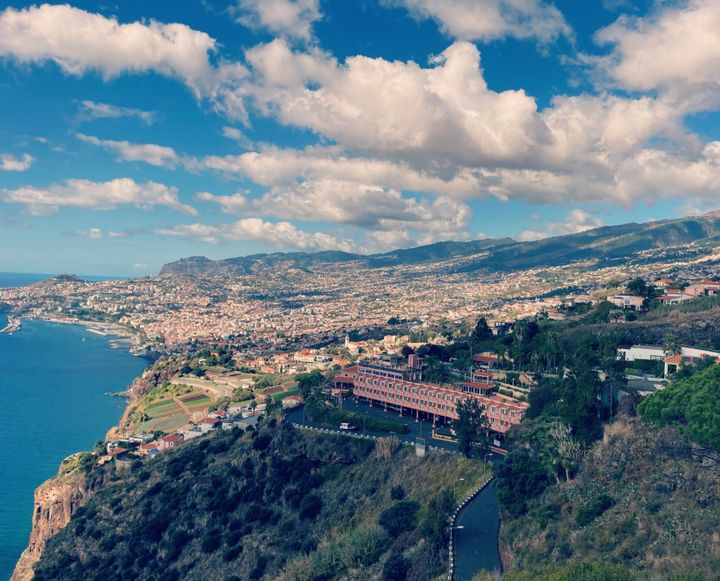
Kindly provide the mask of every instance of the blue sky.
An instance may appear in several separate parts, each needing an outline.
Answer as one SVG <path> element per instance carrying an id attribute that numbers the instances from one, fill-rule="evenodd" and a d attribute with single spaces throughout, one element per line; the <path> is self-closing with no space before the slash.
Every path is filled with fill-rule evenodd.
<path id="1" fill-rule="evenodd" d="M 675 217 L 716 209 L 720 186 L 720 87 L 720 4 L 712 1 L 514 0 L 251 0 L 157 3 L 129 0 L 121 3 L 75 2 L 71 5 L 5 2 L 0 22 L 0 270 L 122 275 L 154 274 L 164 262 L 195 254 L 218 258 L 267 251 L 339 249 L 374 252 L 443 240 L 506 236 L 529 239 L 575 232 L 599 225 Z"/>

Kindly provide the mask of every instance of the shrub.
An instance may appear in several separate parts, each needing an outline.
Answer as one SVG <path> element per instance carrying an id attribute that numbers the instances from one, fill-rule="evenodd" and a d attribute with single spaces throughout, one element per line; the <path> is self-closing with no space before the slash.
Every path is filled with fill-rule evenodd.
<path id="1" fill-rule="evenodd" d="M 576 523 L 580 526 L 585 526 L 589 524 L 615 504 L 614 499 L 606 494 L 602 494 L 587 503 L 578 510 L 576 517 Z"/>
<path id="2" fill-rule="evenodd" d="M 397 503 L 381 513 L 378 523 L 394 538 L 398 536 L 402 533 L 410 530 L 415 527 L 419 504 L 414 501 L 409 501 L 405 500 Z"/>
<path id="3" fill-rule="evenodd" d="M 312 520 L 318 515 L 322 508 L 323 504 L 319 496 L 312 494 L 304 497 L 300 503 L 299 510 L 299 517 L 302 519 Z"/>
<path id="4" fill-rule="evenodd" d="M 383 570 L 383 581 L 405 581 L 409 569 L 410 563 L 400 554 L 396 553 L 392 553 L 385 563 Z"/>
<path id="5" fill-rule="evenodd" d="M 391 488 L 390 495 L 393 500 L 403 500 L 405 496 L 405 488 L 401 485 L 396 485 Z"/>

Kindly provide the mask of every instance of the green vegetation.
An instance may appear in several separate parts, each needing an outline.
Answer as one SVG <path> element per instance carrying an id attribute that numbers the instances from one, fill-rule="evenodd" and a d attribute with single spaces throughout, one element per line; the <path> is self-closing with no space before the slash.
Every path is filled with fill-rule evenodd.
<path id="1" fill-rule="evenodd" d="M 709 581 L 720 578 L 720 540 L 717 535 L 720 525 L 720 465 L 704 463 L 694 456 L 692 447 L 683 441 L 672 427 L 659 429 L 636 418 L 620 418 L 607 427 L 607 439 L 594 444 L 584 456 L 573 479 L 558 485 L 533 486 L 516 479 L 511 480 L 519 489 L 513 498 L 526 505 L 516 510 L 506 505 L 506 519 L 500 535 L 511 565 L 509 579 L 688 579 Z M 526 449 L 524 454 L 538 478 L 547 478 L 537 457 L 533 458 Z M 616 568 L 618 573 L 609 574 L 602 567 Z M 523 467 L 516 475 L 529 474 L 531 470 Z M 513 475 L 500 472 L 498 480 Z M 581 576 L 577 559 L 584 563 Z M 523 456 L 514 453 L 515 462 Z"/>
<path id="2" fill-rule="evenodd" d="M 36 579 L 281 579 L 404 579 L 417 581 L 439 577 L 447 568 L 446 520 L 453 506 L 450 483 L 464 477 L 462 495 L 486 477 L 486 467 L 456 455 L 434 453 L 419 459 L 409 450 L 393 447 L 376 452 L 374 443 L 366 440 L 306 433 L 270 418 L 248 433 L 238 429 L 215 433 L 163 454 L 160 458 L 138 462 L 131 471 L 116 471 L 112 464 L 88 474 L 88 489 L 97 492 L 74 514 L 69 525 L 50 540 L 36 568 Z"/>
<path id="3" fill-rule="evenodd" d="M 369 432 L 387 432 L 399 434 L 403 434 L 408 432 L 407 426 L 403 423 L 390 420 L 380 420 L 353 412 L 339 409 L 333 406 L 322 404 L 306 404 L 306 417 L 310 420 L 328 426 L 337 428 L 342 423 L 349 423 L 357 428 L 364 429 Z"/>
<path id="4" fill-rule="evenodd" d="M 699 444 L 707 446 L 714 450 L 720 450 L 720 381 L 720 365 L 712 364 L 705 369 L 700 369 L 689 377 L 674 381 L 671 386 L 646 398 L 639 406 L 639 412 L 643 418 L 660 426 L 674 426 L 685 437 Z"/>
<path id="5" fill-rule="evenodd" d="M 457 409 L 458 419 L 452 423 L 457 435 L 459 451 L 469 458 L 471 454 L 474 442 L 481 456 L 487 451 L 489 443 L 487 434 L 489 427 L 489 422 L 484 413 L 484 409 L 474 398 L 457 402 Z"/>

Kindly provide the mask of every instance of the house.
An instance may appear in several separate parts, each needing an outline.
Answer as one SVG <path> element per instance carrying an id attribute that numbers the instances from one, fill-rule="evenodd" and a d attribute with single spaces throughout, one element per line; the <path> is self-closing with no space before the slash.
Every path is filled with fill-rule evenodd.
<path id="1" fill-rule="evenodd" d="M 623 309 L 637 311 L 643 310 L 645 298 L 641 296 L 622 294 L 615 294 L 617 295 L 608 296 L 607 301 L 614 305 Z"/>
<path id="2" fill-rule="evenodd" d="M 664 305 L 677 305 L 689 301 L 693 300 L 696 298 L 695 296 L 679 292 L 677 293 L 670 293 L 671 288 L 667 293 L 659 297 L 658 296 L 658 301 Z"/>
<path id="3" fill-rule="evenodd" d="M 498 357 L 494 355 L 486 354 L 475 355 L 474 358 L 475 365 L 478 370 L 489 370 L 493 368 L 497 365 L 498 361 Z"/>
<path id="4" fill-rule="evenodd" d="M 158 453 L 157 442 L 151 442 L 149 443 L 141 444 L 138 448 L 138 452 L 142 455 L 149 456 L 154 455 Z"/>
<path id="5" fill-rule="evenodd" d="M 221 420 L 215 418 L 207 417 L 202 419 L 198 422 L 198 426 L 199 426 L 202 432 L 205 432 L 221 428 Z"/>
<path id="6" fill-rule="evenodd" d="M 161 452 L 174 447 L 178 445 L 184 441 L 184 436 L 181 434 L 171 434 L 162 437 L 156 440 L 157 449 Z"/>
<path id="7" fill-rule="evenodd" d="M 666 356 L 665 350 L 663 346 L 655 345 L 635 345 L 629 348 L 621 348 L 617 350 L 618 359 L 624 360 L 630 362 L 637 361 L 662 361 Z"/>
<path id="8" fill-rule="evenodd" d="M 354 387 L 354 380 L 357 373 L 357 366 L 352 366 L 340 371 L 333 379 L 332 395 L 334 396 L 347 394 Z"/>
<path id="9" fill-rule="evenodd" d="M 298 395 L 291 395 L 282 399 L 281 405 L 285 409 L 291 409 L 300 406 L 303 402 L 303 398 Z"/>
<path id="10" fill-rule="evenodd" d="M 685 290 L 685 293 L 695 297 L 710 296 L 714 296 L 720 294 L 720 282 L 711 280 L 702 280 L 689 285 Z"/>

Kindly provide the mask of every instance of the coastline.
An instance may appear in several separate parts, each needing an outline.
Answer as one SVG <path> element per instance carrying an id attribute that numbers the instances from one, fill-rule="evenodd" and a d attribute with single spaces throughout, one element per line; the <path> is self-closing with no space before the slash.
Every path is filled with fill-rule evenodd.
<path id="1" fill-rule="evenodd" d="M 19 355 L 24 344 L 31 349 L 37 339 L 41 340 L 41 351 L 31 361 L 22 358 L 25 376 L 39 366 L 45 370 L 43 360 L 48 344 L 73 357 L 68 358 L 53 356 L 53 361 L 64 362 L 50 375 L 55 378 L 63 377 L 63 388 L 51 391 L 47 398 L 43 385 L 50 385 L 43 378 L 35 388 L 32 401 L 45 401 L 46 410 L 39 415 L 34 414 L 32 433 L 41 434 L 55 442 L 64 442 L 49 452 L 46 445 L 38 448 L 42 461 L 33 461 L 35 466 L 45 467 L 30 474 L 16 472 L 11 484 L 13 492 L 6 492 L 5 528 L 8 541 L 3 568 L 10 575 L 14 564 L 18 575 L 12 579 L 25 579 L 44 542 L 64 526 L 75 508 L 84 502 L 78 495 L 81 491 L 75 486 L 68 487 L 67 478 L 59 480 L 54 475 L 68 454 L 91 449 L 96 440 L 105 438 L 108 431 L 113 431 L 127 413 L 132 401 L 131 387 L 142 377 L 150 362 L 141 363 L 138 354 L 128 349 L 136 344 L 136 340 L 126 329 L 113 325 L 51 317 L 29 317 L 22 320 L 28 324 L 16 338 L 0 334 Z M 65 419 L 48 431 L 47 420 L 40 421 L 41 416 L 48 416 L 59 412 Z M 55 323 L 67 326 L 77 325 L 74 331 L 58 329 L 52 332 L 52 326 L 38 327 L 38 323 Z M 7 453 L 5 461 L 9 461 L 8 469 L 23 462 L 16 454 Z M 74 413 L 84 414 L 83 428 L 71 427 Z M 131 401 L 121 402 L 108 394 L 125 390 Z M 29 526 L 30 537 L 19 538 L 19 531 Z M 26 505 L 28 493 L 32 497 L 35 490 L 34 504 Z M 7 385 L 8 389 L 23 376 L 19 375 Z M 23 553 L 14 555 L 17 545 Z M 84 331 L 91 333 L 86 341 Z M 136 360 L 126 366 L 123 362 Z M 112 341 L 125 341 L 118 345 Z M 71 345 L 69 352 L 64 345 Z M 79 363 L 73 363 L 79 355 Z M 9 315 L 8 320 L 18 315 Z"/>

